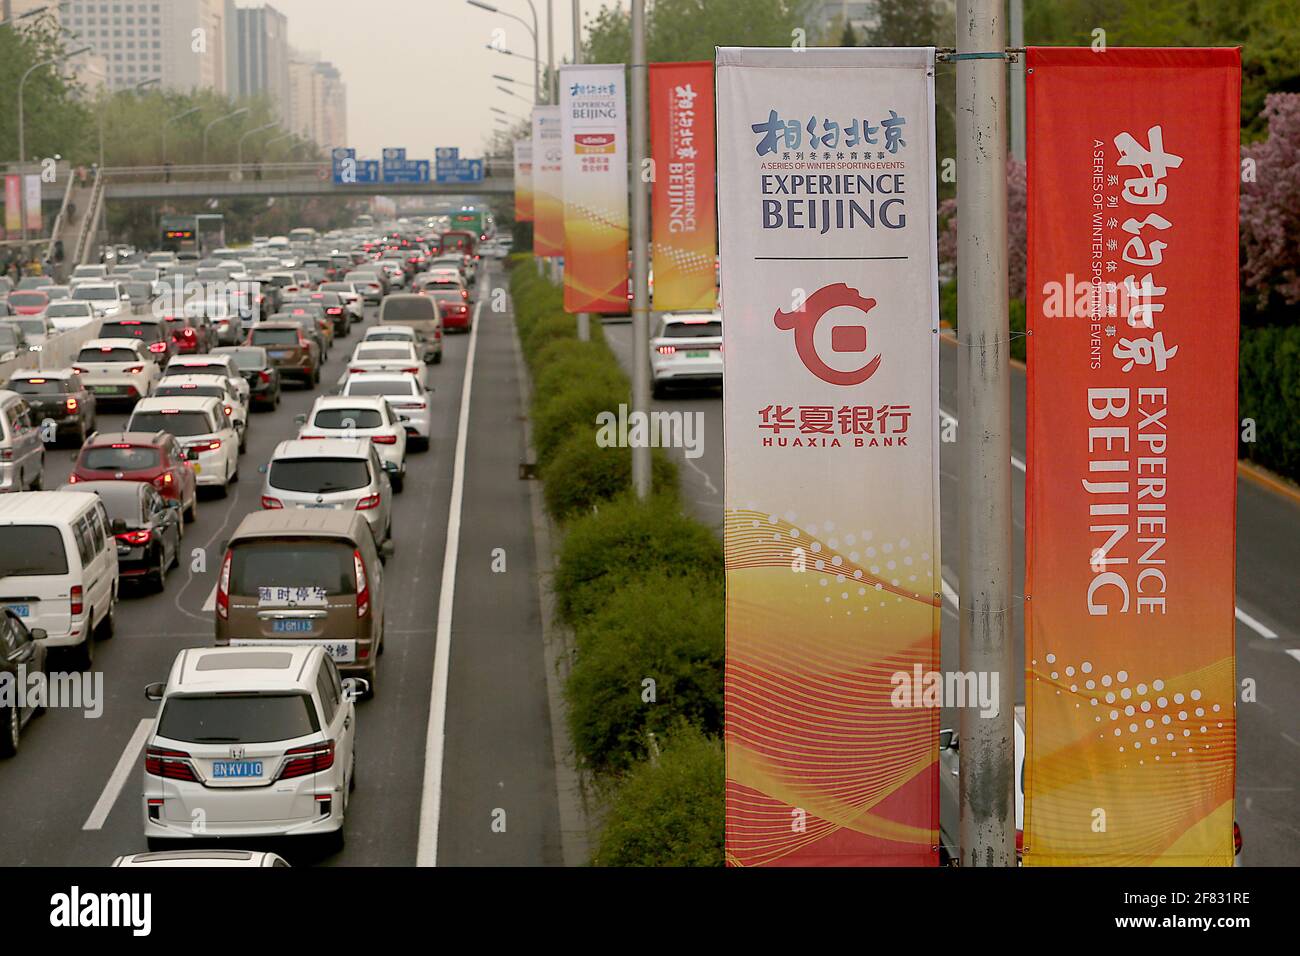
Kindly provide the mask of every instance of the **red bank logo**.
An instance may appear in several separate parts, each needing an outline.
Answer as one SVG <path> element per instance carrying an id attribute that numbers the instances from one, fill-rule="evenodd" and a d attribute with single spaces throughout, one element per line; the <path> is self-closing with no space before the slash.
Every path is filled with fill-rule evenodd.
<path id="1" fill-rule="evenodd" d="M 878 355 L 856 370 L 842 371 L 828 366 L 818 354 L 815 342 L 815 332 L 818 322 L 827 312 L 839 307 L 853 308 L 865 315 L 877 305 L 876 300 L 864 297 L 842 282 L 819 289 L 805 301 L 804 310 L 787 313 L 778 310 L 774 317 L 775 326 L 782 331 L 794 331 L 795 348 L 800 359 L 808 370 L 827 383 L 843 386 L 854 386 L 862 383 L 872 376 L 879 367 L 882 357 Z M 865 324 L 852 325 L 838 325 L 832 328 L 831 349 L 837 353 L 865 353 L 867 349 L 867 330 Z"/>

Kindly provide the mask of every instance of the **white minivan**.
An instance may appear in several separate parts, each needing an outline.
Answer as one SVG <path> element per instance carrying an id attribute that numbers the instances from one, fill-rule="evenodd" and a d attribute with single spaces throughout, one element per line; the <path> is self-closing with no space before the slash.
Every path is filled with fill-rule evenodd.
<path id="1" fill-rule="evenodd" d="M 117 549 L 105 507 L 97 494 L 71 491 L 48 492 L 39 491 L 0 496 L 0 604 L 9 607 L 30 628 L 44 628 L 47 648 L 72 648 L 79 666 L 89 670 L 94 658 L 94 638 L 109 639 L 114 633 L 114 606 L 118 596 L 119 580 Z"/>
<path id="2" fill-rule="evenodd" d="M 36 425 L 26 400 L 14 390 L 0 388 L 0 492 L 19 492 L 29 489 L 40 489 L 43 483 L 44 443 L 40 430 Z"/>

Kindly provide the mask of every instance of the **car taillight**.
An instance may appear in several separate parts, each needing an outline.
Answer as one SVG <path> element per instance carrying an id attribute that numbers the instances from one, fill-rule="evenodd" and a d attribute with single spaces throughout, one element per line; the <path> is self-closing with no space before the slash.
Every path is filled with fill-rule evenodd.
<path id="1" fill-rule="evenodd" d="M 160 341 L 152 343 L 148 346 L 148 350 L 152 353 L 157 354 L 165 352 L 167 347 L 165 342 Z"/>
<path id="2" fill-rule="evenodd" d="M 222 443 L 220 439 L 211 439 L 196 442 L 188 446 L 189 450 L 197 452 L 206 452 L 220 449 Z"/>
<path id="3" fill-rule="evenodd" d="M 468 294 L 467 290 L 461 290 L 461 294 L 463 299 L 468 299 Z"/>
<path id="4" fill-rule="evenodd" d="M 67 483 L 71 484 L 75 483 L 80 480 L 77 475 L 74 473 L 69 476 Z"/>
<path id="5" fill-rule="evenodd" d="M 326 310 L 328 315 L 338 315 L 342 314 L 342 309 L 338 307 L 334 307 Z"/>
<path id="6" fill-rule="evenodd" d="M 410 367 L 400 370 L 404 373 L 412 374 L 413 375 L 418 374 L 420 368 L 414 367 Z"/>
<path id="7" fill-rule="evenodd" d="M 1234 820 L 1233 831 L 1234 855 L 1240 855 L 1242 848 L 1242 837 L 1239 824 Z"/>
<path id="8" fill-rule="evenodd" d="M 324 771 L 333 767 L 335 752 L 335 741 L 327 741 L 323 743 L 294 748 L 285 751 L 288 758 L 276 779 L 287 779 Z"/>
<path id="9" fill-rule="evenodd" d="M 365 373 L 367 370 L 363 368 L 349 368 L 349 374 L 356 374 Z"/>
<path id="10" fill-rule="evenodd" d="M 69 397 L 66 401 L 65 405 L 68 412 L 77 412 L 79 405 L 78 400 L 74 397 Z"/>
<path id="11" fill-rule="evenodd" d="M 271 377 L 269 372 L 265 370 L 258 371 L 259 380 L 263 383 L 269 384 L 271 380 Z"/>
<path id="12" fill-rule="evenodd" d="M 143 372 L 144 368 L 143 366 L 131 366 L 124 369 L 125 372 L 131 374 L 137 374 Z"/>
<path id="13" fill-rule="evenodd" d="M 223 407 L 226 415 L 230 417 L 233 413 L 233 407 L 230 405 L 224 405 Z"/>
<path id="14" fill-rule="evenodd" d="M 229 619 L 229 583 L 233 553 L 230 549 L 226 551 L 219 577 L 217 594 L 215 600 L 216 611 L 222 619 Z"/>
<path id="15" fill-rule="evenodd" d="M 152 484 L 159 489 L 164 489 L 172 484 L 173 480 L 173 476 L 169 471 L 158 476 L 152 480 Z"/>
<path id="16" fill-rule="evenodd" d="M 372 441 L 379 444 L 390 445 L 396 443 L 396 437 L 392 435 L 372 435 Z"/>
<path id="17" fill-rule="evenodd" d="M 141 529 L 118 534 L 114 537 L 126 543 L 137 546 L 146 545 L 152 540 L 152 533 L 150 529 Z"/>
<path id="18" fill-rule="evenodd" d="M 70 614 L 74 616 L 81 615 L 84 611 L 83 597 L 84 593 L 82 585 L 72 585 L 70 592 Z"/>
<path id="19" fill-rule="evenodd" d="M 72 365 L 71 370 L 75 373 L 82 374 L 86 374 L 86 369 L 76 365 Z"/>
<path id="20" fill-rule="evenodd" d="M 363 617 L 368 613 L 370 600 L 369 588 L 363 560 L 358 549 L 354 551 L 354 567 L 356 579 L 357 599 L 357 618 Z"/>
<path id="21" fill-rule="evenodd" d="M 145 772 L 150 775 L 166 778 L 197 782 L 197 778 L 188 753 L 164 748 L 148 747 L 146 751 Z"/>
<path id="22" fill-rule="evenodd" d="M 657 352 L 664 355 L 670 355 L 675 353 L 676 349 L 674 346 L 668 345 L 661 345 L 656 348 Z"/>
<path id="23" fill-rule="evenodd" d="M 263 495 L 261 498 L 261 507 L 268 510 L 283 509 L 283 504 L 279 499 L 269 496 Z"/>
<path id="24" fill-rule="evenodd" d="M 372 494 L 362 498 L 357 502 L 355 510 L 371 510 L 379 507 L 381 498 L 379 494 Z"/>

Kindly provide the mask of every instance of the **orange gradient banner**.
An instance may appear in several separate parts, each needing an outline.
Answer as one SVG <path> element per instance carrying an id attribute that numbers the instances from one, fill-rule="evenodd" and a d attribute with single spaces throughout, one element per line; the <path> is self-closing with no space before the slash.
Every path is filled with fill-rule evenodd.
<path id="1" fill-rule="evenodd" d="M 622 64 L 565 65 L 559 71 L 564 229 L 564 307 L 567 312 L 628 313 L 628 218 L 627 135 L 625 69 Z"/>
<path id="2" fill-rule="evenodd" d="M 1025 604 L 1027 701 L 1024 864 L 1231 866 L 1234 854 L 1235 699 L 1234 608 L 1238 326 L 1238 200 L 1240 57 L 1236 49 L 1056 49 L 1028 50 L 1028 425 Z"/>
<path id="3" fill-rule="evenodd" d="M 561 126 L 559 106 L 534 106 L 532 114 L 532 128 L 533 158 L 532 179 L 534 224 L 533 249 L 534 255 L 540 257 L 555 257 L 564 255 L 564 216 L 562 184 L 562 165 Z"/>
<path id="4" fill-rule="evenodd" d="M 714 309 L 717 300 L 715 180 L 714 69 L 712 62 L 650 63 L 649 80 L 651 151 L 655 166 L 652 201 L 653 308 L 661 311 Z"/>
<path id="5" fill-rule="evenodd" d="M 533 163 L 531 138 L 514 142 L 515 222 L 530 222 L 534 220 L 532 178 Z"/>

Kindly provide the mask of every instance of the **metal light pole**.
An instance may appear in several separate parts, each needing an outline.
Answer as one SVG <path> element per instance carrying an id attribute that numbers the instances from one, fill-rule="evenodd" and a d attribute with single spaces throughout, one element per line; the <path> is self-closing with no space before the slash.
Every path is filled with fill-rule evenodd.
<path id="1" fill-rule="evenodd" d="M 40 14 L 48 9 L 48 5 L 43 5 L 32 9 L 4 20 L 0 20 L 0 27 L 10 26 L 17 22 Z"/>
<path id="2" fill-rule="evenodd" d="M 177 121 L 200 111 L 201 107 L 195 106 L 165 120 L 162 126 L 162 164 L 165 166 L 167 162 L 167 127 L 171 124 Z"/>
<path id="3" fill-rule="evenodd" d="M 91 47 L 87 46 L 72 52 L 63 54 L 32 65 L 24 72 L 18 85 L 17 110 L 18 162 L 20 172 L 25 162 L 25 137 L 24 92 L 26 82 L 34 71 L 50 66 L 89 51 Z M 21 220 L 20 229 L 20 238 L 24 243 L 27 239 L 27 219 L 26 186 L 25 180 L 20 191 L 19 207 Z"/>
<path id="4" fill-rule="evenodd" d="M 960 505 L 960 670 L 965 673 L 998 675 L 998 715 L 989 719 L 970 706 L 960 710 L 960 841 L 962 866 L 1011 866 L 1015 864 L 1013 662 L 1011 632 L 1012 523 L 1006 214 L 1005 31 L 1001 0 L 962 0 L 957 18 L 957 148 L 962 187 L 958 191 L 958 320 L 959 458 L 963 492 Z"/>
<path id="5" fill-rule="evenodd" d="M 237 167 L 242 177 L 243 155 L 243 145 L 246 139 L 255 134 L 277 127 L 279 123 L 273 122 L 268 123 L 243 133 L 237 142 Z"/>
<path id="6" fill-rule="evenodd" d="M 1026 161 L 1026 78 L 1023 54 L 1021 58 L 1009 64 L 1010 76 L 1010 107 L 1011 149 L 1012 157 L 1022 163 Z M 1011 40 L 1010 44 L 1013 49 L 1022 50 L 1024 46 L 1023 0 L 1010 0 L 1009 5 L 1010 10 L 1009 25 Z"/>
<path id="7" fill-rule="evenodd" d="M 580 9 L 580 0 L 572 0 L 573 63 L 578 64 L 582 63 Z M 577 333 L 579 341 L 590 341 L 590 315 L 586 312 L 579 312 L 576 317 L 577 321 Z"/>
<path id="8" fill-rule="evenodd" d="M 528 122 L 528 119 L 495 107 L 489 107 L 490 111 L 498 114 L 503 117 L 521 122 Z"/>
<path id="9" fill-rule="evenodd" d="M 553 0 L 547 0 L 547 22 L 548 56 L 547 64 L 548 74 L 548 102 L 553 105 L 558 103 L 558 80 L 555 70 L 554 47 L 553 10 Z"/>
<path id="10" fill-rule="evenodd" d="M 467 4 L 489 12 L 496 13 L 517 20 L 528 30 L 533 40 L 534 52 L 533 60 L 534 62 L 535 80 L 534 84 L 535 96 L 534 102 L 540 102 L 541 88 L 539 39 L 538 33 L 536 9 L 532 0 L 528 0 L 533 22 L 531 27 L 519 17 L 480 0 L 466 0 Z"/>
<path id="11" fill-rule="evenodd" d="M 648 267 L 648 189 L 640 177 L 647 155 L 647 76 L 645 22 L 645 0 L 631 0 L 631 61 L 630 65 L 631 93 L 631 223 L 633 302 L 632 306 L 633 332 L 632 405 L 634 412 L 647 413 L 649 408 Z M 634 488 L 639 498 L 647 498 L 651 490 L 651 464 L 649 447 L 633 446 L 632 451 L 632 475 Z"/>
<path id="12" fill-rule="evenodd" d="M 206 167 L 208 159 L 208 139 L 210 130 L 219 123 L 249 113 L 249 107 L 243 107 L 217 118 L 206 125 L 203 132 L 202 145 L 202 164 Z"/>

